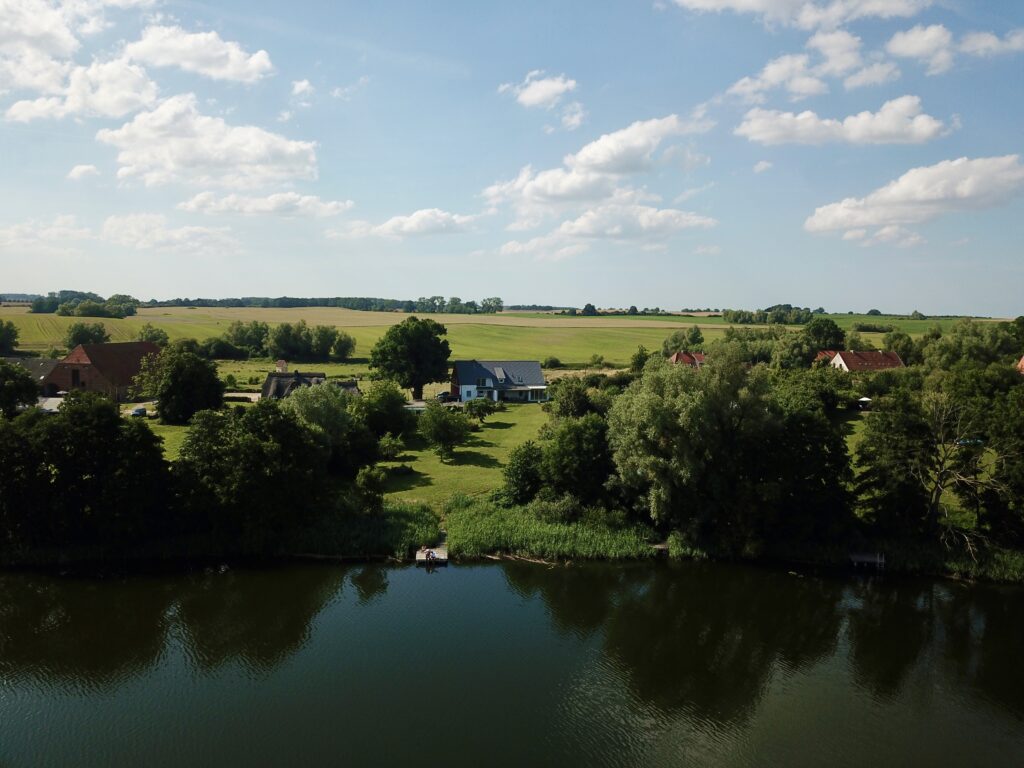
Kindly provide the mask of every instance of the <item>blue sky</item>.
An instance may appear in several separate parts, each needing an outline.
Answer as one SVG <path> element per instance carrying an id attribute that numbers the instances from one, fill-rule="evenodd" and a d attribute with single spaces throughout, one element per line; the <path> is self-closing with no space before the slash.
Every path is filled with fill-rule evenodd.
<path id="1" fill-rule="evenodd" d="M 0 0 L 0 291 L 40 292 L 66 287 L 149 297 L 266 295 L 501 296 L 508 302 L 686 307 L 755 307 L 782 302 L 847 309 L 1017 316 L 1024 277 L 1024 3 L 923 0 L 662 0 L 655 2 L 182 3 L 153 0 Z"/>

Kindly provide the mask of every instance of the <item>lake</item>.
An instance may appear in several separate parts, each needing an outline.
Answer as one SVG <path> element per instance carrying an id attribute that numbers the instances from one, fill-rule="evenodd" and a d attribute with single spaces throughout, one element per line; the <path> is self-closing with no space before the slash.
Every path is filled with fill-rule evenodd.
<path id="1" fill-rule="evenodd" d="M 412 567 L 307 565 L 262 569 L 221 568 L 183 574 L 101 579 L 18 573 L 0 575 L 0 766 L 85 766 L 442 765 L 831 766 L 1007 766 L 1024 764 L 1024 589 L 931 580 L 800 575 L 775 570 L 719 564 L 543 565 L 506 563 L 453 566 L 430 572 Z"/>

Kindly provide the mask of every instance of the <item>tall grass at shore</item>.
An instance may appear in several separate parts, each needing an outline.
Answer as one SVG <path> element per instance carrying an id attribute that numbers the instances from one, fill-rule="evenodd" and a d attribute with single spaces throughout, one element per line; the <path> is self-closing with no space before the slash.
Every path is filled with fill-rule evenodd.
<path id="1" fill-rule="evenodd" d="M 527 509 L 520 507 L 502 507 L 490 501 L 456 494 L 444 506 L 445 525 L 448 535 L 448 550 L 451 557 L 472 558 L 492 554 L 506 554 L 551 559 L 637 559 L 653 557 L 655 553 L 649 541 L 652 532 L 641 525 L 618 529 L 584 522 L 563 523 L 542 521 Z"/>

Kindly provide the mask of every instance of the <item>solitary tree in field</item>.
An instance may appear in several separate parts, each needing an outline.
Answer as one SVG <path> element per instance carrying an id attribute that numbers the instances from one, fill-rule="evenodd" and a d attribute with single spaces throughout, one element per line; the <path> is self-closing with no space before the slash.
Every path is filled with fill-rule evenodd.
<path id="1" fill-rule="evenodd" d="M 446 335 L 446 328 L 435 321 L 411 316 L 388 330 L 370 352 L 370 365 L 374 377 L 394 380 L 401 386 L 412 390 L 413 399 L 422 399 L 424 384 L 448 379 L 449 343 L 440 337 Z"/>
<path id="2" fill-rule="evenodd" d="M 418 429 L 423 438 L 432 446 L 443 461 L 450 460 L 454 453 L 454 448 L 467 440 L 470 433 L 470 424 L 468 418 L 463 414 L 453 409 L 446 407 L 435 401 L 430 401 L 425 410 L 419 417 Z"/>
<path id="3" fill-rule="evenodd" d="M 150 323 L 146 323 L 140 329 L 138 335 L 138 340 L 151 342 L 162 348 L 166 347 L 169 343 L 169 334 L 164 330 L 154 326 Z"/>

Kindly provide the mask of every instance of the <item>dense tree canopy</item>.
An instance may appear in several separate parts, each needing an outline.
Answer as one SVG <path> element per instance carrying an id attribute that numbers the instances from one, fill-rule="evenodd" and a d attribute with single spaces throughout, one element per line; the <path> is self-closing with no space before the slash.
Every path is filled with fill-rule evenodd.
<path id="1" fill-rule="evenodd" d="M 447 380 L 449 371 L 448 364 L 450 349 L 448 342 L 442 338 L 447 332 L 445 327 L 431 319 L 420 319 L 413 316 L 389 328 L 371 351 L 370 366 L 375 377 L 395 380 L 401 387 L 412 389 L 413 399 L 422 399 L 424 385 L 431 382 Z"/>
<path id="2" fill-rule="evenodd" d="M 13 351 L 17 345 L 19 334 L 18 328 L 12 321 L 0 320 L 0 354 L 8 354 Z"/>
<path id="3" fill-rule="evenodd" d="M 64 344 L 69 350 L 81 344 L 105 343 L 110 341 L 110 336 L 102 323 L 93 323 L 77 322 L 70 325 L 65 333 Z"/>
<path id="4" fill-rule="evenodd" d="M 219 407 L 223 404 L 224 384 L 219 380 L 215 363 L 194 353 L 171 346 L 158 355 L 151 355 L 144 359 L 142 369 L 135 381 L 135 392 L 138 397 L 156 400 L 161 422 L 172 424 L 186 424 L 197 411 Z"/>
<path id="5" fill-rule="evenodd" d="M 38 395 L 38 388 L 30 375 L 23 367 L 0 360 L 0 416 L 12 419 L 20 407 L 31 405 L 36 402 Z"/>

